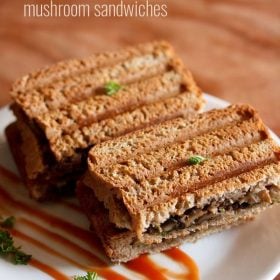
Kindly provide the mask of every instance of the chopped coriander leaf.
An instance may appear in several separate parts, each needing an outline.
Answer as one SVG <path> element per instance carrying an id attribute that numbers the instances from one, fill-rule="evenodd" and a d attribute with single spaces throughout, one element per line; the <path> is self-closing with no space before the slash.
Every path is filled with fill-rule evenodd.
<path id="1" fill-rule="evenodd" d="M 195 155 L 195 156 L 190 157 L 187 161 L 189 165 L 193 165 L 200 164 L 206 160 L 208 159 L 204 157 L 199 155 Z"/>
<path id="2" fill-rule="evenodd" d="M 9 217 L 4 220 L 0 222 L 0 226 L 4 228 L 13 228 L 15 221 L 15 217 L 11 216 Z"/>
<path id="3" fill-rule="evenodd" d="M 0 254 L 1 256 L 5 256 L 13 252 L 14 250 L 14 243 L 12 238 L 9 232 L 7 231 L 2 231 L 1 229 L 0 234 Z"/>
<path id="4" fill-rule="evenodd" d="M 110 96 L 114 95 L 115 94 L 122 88 L 121 85 L 116 82 L 112 81 L 110 81 L 106 83 L 104 89 L 105 87 L 106 94 Z"/>
<path id="5" fill-rule="evenodd" d="M 9 260 L 10 260 L 15 264 L 27 264 L 31 258 L 31 255 L 28 255 L 21 251 L 20 252 L 20 247 L 16 247 L 14 246 L 14 242 L 12 237 L 8 231 L 4 231 L 0 230 L 0 256 L 4 257 Z"/>
<path id="6" fill-rule="evenodd" d="M 96 272 L 86 272 L 88 273 L 84 276 L 76 276 L 75 275 L 74 280 L 97 280 L 98 278 L 98 276 Z"/>
<path id="7" fill-rule="evenodd" d="M 13 261 L 16 265 L 20 264 L 24 265 L 28 264 L 28 263 L 30 260 L 32 256 L 24 253 L 24 252 L 21 251 L 17 249 L 17 250 L 14 255 L 13 260 Z"/>

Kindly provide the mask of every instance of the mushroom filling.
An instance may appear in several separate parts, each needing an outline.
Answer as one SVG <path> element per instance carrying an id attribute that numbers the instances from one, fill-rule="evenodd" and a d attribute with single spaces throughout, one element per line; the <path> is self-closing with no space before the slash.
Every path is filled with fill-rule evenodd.
<path id="1" fill-rule="evenodd" d="M 183 215 L 180 216 L 176 215 L 171 217 L 163 223 L 158 226 L 151 225 L 145 233 L 152 234 L 157 234 L 164 235 L 169 233 L 172 231 L 185 229 L 193 225 L 197 225 L 201 224 L 206 221 L 216 218 L 221 215 L 232 212 L 242 209 L 246 209 L 258 204 L 265 203 L 271 203 L 275 201 L 280 202 L 280 194 L 279 187 L 272 185 L 270 185 L 260 191 L 256 192 L 252 191 L 248 191 L 245 196 L 238 200 L 239 201 L 234 201 L 230 198 L 226 198 L 221 202 L 214 200 L 208 204 L 201 208 L 195 207 L 186 210 Z"/>

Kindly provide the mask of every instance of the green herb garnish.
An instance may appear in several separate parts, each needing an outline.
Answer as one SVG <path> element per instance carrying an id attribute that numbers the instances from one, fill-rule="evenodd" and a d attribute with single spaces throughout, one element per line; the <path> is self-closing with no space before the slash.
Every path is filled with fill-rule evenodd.
<path id="1" fill-rule="evenodd" d="M 84 276 L 76 276 L 75 275 L 74 280 L 97 280 L 98 278 L 98 276 L 96 272 L 86 272 L 88 273 Z"/>
<path id="2" fill-rule="evenodd" d="M 0 222 L 0 226 L 4 228 L 13 228 L 15 221 L 15 217 L 11 216 L 9 217 L 4 220 Z"/>
<path id="3" fill-rule="evenodd" d="M 26 265 L 29 261 L 31 259 L 31 255 L 28 255 L 21 251 L 21 247 L 15 247 L 13 239 L 9 232 L 7 231 L 0 230 L 0 256 L 12 261 L 15 264 L 22 264 Z"/>
<path id="4" fill-rule="evenodd" d="M 25 253 L 19 250 L 18 249 L 20 249 L 20 247 L 16 249 L 17 250 L 14 255 L 14 262 L 16 265 L 21 264 L 27 265 L 26 264 L 28 263 L 32 256 Z"/>
<path id="5" fill-rule="evenodd" d="M 104 89 L 105 87 L 106 94 L 110 96 L 114 95 L 115 94 L 122 88 L 121 85 L 116 82 L 112 81 L 110 81 L 106 83 Z"/>
<path id="6" fill-rule="evenodd" d="M 2 231 L 1 229 L 0 234 L 0 255 L 4 256 L 5 255 L 9 254 L 9 253 L 13 252 L 14 249 L 13 240 L 8 231 Z"/>
<path id="7" fill-rule="evenodd" d="M 20 250 L 20 247 L 16 247 L 14 246 L 14 242 L 12 237 L 8 231 L 0 230 L 0 256 L 12 261 L 15 264 L 27 264 L 30 259 L 31 259 L 31 255 L 26 254 Z M 0 226 L 3 228 L 9 228 L 9 229 L 14 227 L 15 219 L 15 217 L 11 216 L 7 218 L 0 222 Z"/>
<path id="8" fill-rule="evenodd" d="M 200 164 L 206 160 L 208 159 L 204 157 L 199 155 L 195 155 L 195 156 L 190 157 L 187 161 L 189 165 L 195 165 Z"/>

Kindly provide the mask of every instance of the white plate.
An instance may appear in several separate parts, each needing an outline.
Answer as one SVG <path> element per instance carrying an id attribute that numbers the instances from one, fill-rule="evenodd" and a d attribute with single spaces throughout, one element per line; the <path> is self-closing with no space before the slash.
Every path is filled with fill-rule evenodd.
<path id="1" fill-rule="evenodd" d="M 255 221 L 224 232 L 206 237 L 194 244 L 184 244 L 180 248 L 195 260 L 200 272 L 201 279 L 214 280 L 221 279 L 272 280 L 280 271 L 280 207 L 274 207 L 260 215 Z M 59 234 L 83 248 L 89 249 L 89 245 L 72 234 L 70 230 L 58 228 L 55 224 L 47 223 L 33 213 L 24 211 L 16 206 L 11 208 L 12 213 L 18 218 L 16 229 L 46 245 L 71 260 L 77 260 L 81 263 L 86 262 L 79 254 L 75 253 L 65 244 L 56 241 L 32 229 L 28 225 L 21 222 L 24 217 L 53 232 Z M 64 219 L 84 229 L 88 229 L 88 222 L 84 215 L 76 211 L 58 203 L 40 205 L 28 198 L 26 191 L 20 183 L 8 178 L 0 172 L 0 185 L 10 192 L 17 199 L 26 203 L 32 207 Z M 74 264 L 58 256 L 54 256 L 36 245 L 32 245 L 28 240 L 24 240 L 19 236 L 15 238 L 17 244 L 21 244 L 26 252 L 30 253 L 38 260 L 53 267 L 69 276 L 84 273 L 82 269 L 77 268 Z M 26 279 L 30 280 L 37 279 L 52 279 L 50 276 L 30 265 L 26 266 L 16 266 L 0 259 L 0 279 Z M 17 172 L 6 142 L 4 134 L 4 129 L 14 118 L 7 107 L 0 110 L 0 164 L 13 172 Z M 169 267 L 178 271 L 183 268 L 170 261 L 165 255 L 157 254 L 150 258 L 156 263 L 164 267 Z M 225 107 L 229 103 L 206 94 L 207 104 L 206 110 Z M 111 268 L 131 279 L 144 279 L 120 265 L 116 265 Z M 77 203 L 73 198 L 69 203 Z M 272 136 L 279 141 L 275 135 Z"/>

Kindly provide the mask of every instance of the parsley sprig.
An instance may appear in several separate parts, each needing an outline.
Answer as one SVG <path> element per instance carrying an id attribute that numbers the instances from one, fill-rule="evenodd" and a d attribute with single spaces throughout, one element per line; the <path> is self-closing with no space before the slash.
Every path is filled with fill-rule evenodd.
<path id="1" fill-rule="evenodd" d="M 98 278 L 98 276 L 96 272 L 86 272 L 88 273 L 84 276 L 76 276 L 75 275 L 74 280 L 97 280 Z"/>
<path id="2" fill-rule="evenodd" d="M 199 155 L 196 155 L 191 157 L 187 160 L 187 163 L 190 165 L 195 165 L 200 164 L 206 160 L 208 159 L 204 157 Z"/>
<path id="3" fill-rule="evenodd" d="M 6 230 L 1 230 L 0 228 L 0 256 L 9 260 L 15 264 L 18 265 L 18 264 L 22 264 L 26 265 L 29 261 L 31 259 L 31 255 L 29 255 L 20 250 L 22 248 L 20 247 L 15 247 L 13 238 L 12 237 L 10 233 Z M 13 228 L 15 222 L 15 218 L 12 216 L 7 218 L 0 222 L 0 227 L 9 229 Z"/>
<path id="4" fill-rule="evenodd" d="M 9 232 L 7 231 L 0 230 L 0 256 L 12 261 L 15 264 L 27 264 L 31 258 L 31 255 L 28 255 L 21 251 L 21 247 L 15 247 L 13 239 Z"/>
<path id="5" fill-rule="evenodd" d="M 122 87 L 121 85 L 116 82 L 112 81 L 110 81 L 106 83 L 104 87 L 107 95 L 111 96 L 117 93 Z"/>

